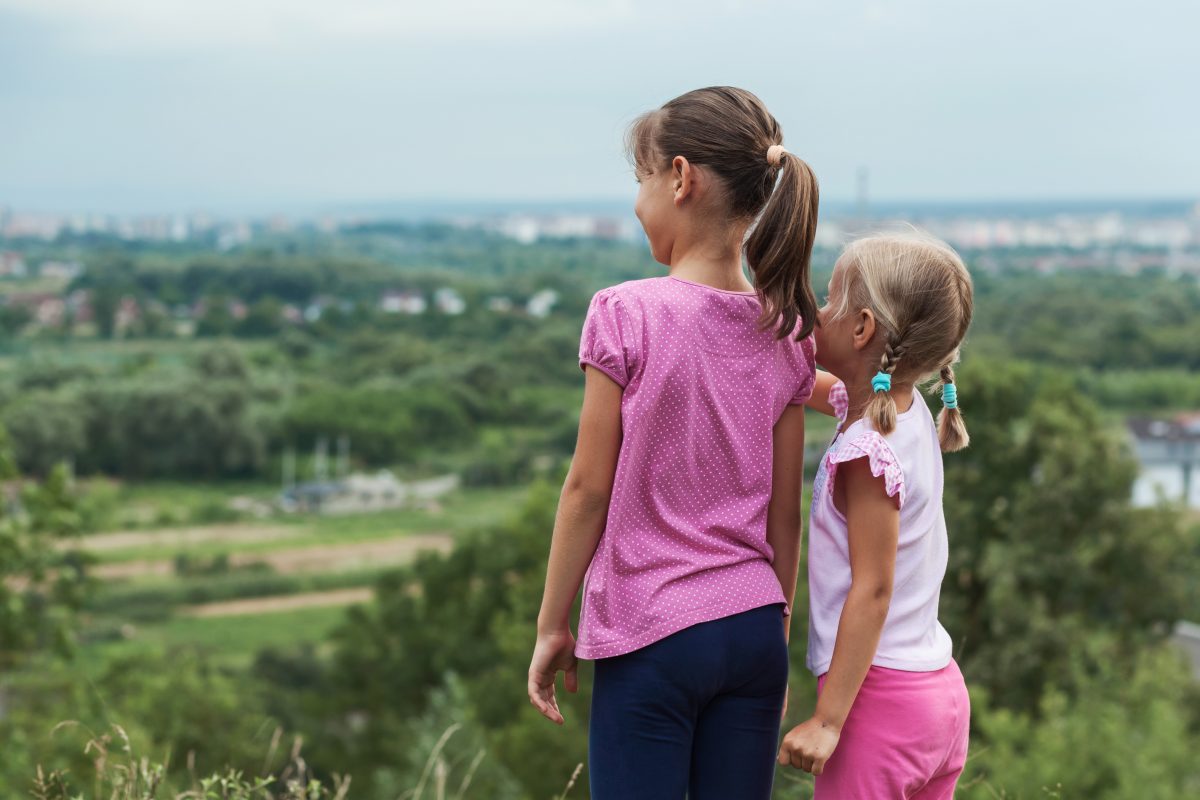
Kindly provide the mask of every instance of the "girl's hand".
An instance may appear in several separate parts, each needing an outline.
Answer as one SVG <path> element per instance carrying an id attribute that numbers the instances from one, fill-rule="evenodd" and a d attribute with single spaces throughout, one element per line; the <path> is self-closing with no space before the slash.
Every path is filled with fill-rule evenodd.
<path id="1" fill-rule="evenodd" d="M 555 696 L 555 682 L 557 671 L 565 671 L 565 686 L 568 692 L 575 693 L 577 689 L 577 660 L 574 655 L 575 639 L 569 629 L 559 632 L 538 634 L 528 675 L 528 695 L 531 703 L 543 716 L 559 725 L 565 723 Z"/>
<path id="2" fill-rule="evenodd" d="M 836 411 L 829 399 L 830 391 L 834 384 L 838 383 L 838 378 L 830 373 L 822 370 L 816 370 L 814 388 L 809 400 L 805 402 L 806 407 L 828 416 L 837 416 Z"/>
<path id="3" fill-rule="evenodd" d="M 790 765 L 816 775 L 822 774 L 825 763 L 835 750 L 840 737 L 840 730 L 814 717 L 789 731 L 784 738 L 778 757 L 778 763 L 785 766 Z"/>

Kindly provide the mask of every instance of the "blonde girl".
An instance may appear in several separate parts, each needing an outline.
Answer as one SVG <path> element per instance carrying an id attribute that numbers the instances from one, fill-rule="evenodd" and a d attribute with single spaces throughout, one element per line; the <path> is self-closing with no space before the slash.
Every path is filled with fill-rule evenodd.
<path id="1" fill-rule="evenodd" d="M 966 757 L 969 716 L 967 689 L 952 656 L 950 637 L 938 621 L 938 600 L 947 562 L 948 538 L 942 507 L 943 451 L 961 450 L 968 442 L 952 371 L 972 317 L 972 281 L 960 257 L 945 243 L 915 234 L 872 236 L 850 244 L 836 264 L 816 335 L 818 361 L 823 368 L 809 406 L 839 419 L 838 431 L 821 462 L 813 488 L 809 552 L 810 624 L 807 664 L 819 680 L 819 697 L 814 716 L 785 735 L 778 761 L 816 774 L 815 798 L 951 798 Z M 939 379 L 942 408 L 936 422 L 916 388 L 934 376 Z"/>

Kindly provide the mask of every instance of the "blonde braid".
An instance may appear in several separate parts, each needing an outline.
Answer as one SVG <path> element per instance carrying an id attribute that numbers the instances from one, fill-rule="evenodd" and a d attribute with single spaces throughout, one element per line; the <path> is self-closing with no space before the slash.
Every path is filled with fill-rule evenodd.
<path id="1" fill-rule="evenodd" d="M 864 415 L 881 435 L 887 435 L 895 429 L 897 416 L 896 402 L 889 391 L 878 391 L 873 393 L 864 411 Z M 890 376 L 895 372 L 898 363 L 904 354 L 903 335 L 893 335 L 889 333 L 886 337 L 884 350 L 880 360 L 879 371 Z"/>
<path id="2" fill-rule="evenodd" d="M 953 452 L 961 450 L 968 446 L 970 440 L 961 411 L 956 404 L 952 409 L 944 406 L 939 414 L 937 422 L 939 440 L 941 448 L 944 452 Z M 940 377 L 942 389 L 949 384 L 954 384 L 955 379 L 952 362 L 944 365 L 940 371 Z"/>

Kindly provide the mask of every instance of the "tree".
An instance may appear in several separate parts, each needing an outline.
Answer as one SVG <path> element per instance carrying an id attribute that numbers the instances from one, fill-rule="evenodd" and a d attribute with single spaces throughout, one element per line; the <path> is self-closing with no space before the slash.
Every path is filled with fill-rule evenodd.
<path id="1" fill-rule="evenodd" d="M 75 459 L 86 448 L 86 412 L 79 402 L 68 397 L 46 392 L 31 392 L 4 410 L 3 425 L 16 434 L 10 438 L 16 465 L 23 471 L 33 475 L 45 476 L 59 463 Z"/>
<path id="2" fill-rule="evenodd" d="M 1075 663 L 1069 691 L 1049 685 L 1033 712 L 1016 712 L 994 706 L 986 690 L 972 692 L 972 723 L 978 733 L 957 796 L 990 800 L 995 798 L 1084 797 L 1096 800 L 1123 800 L 1134 797 L 1149 800 L 1185 800 L 1200 795 L 1200 761 L 1195 757 L 1200 744 L 1196 729 L 1200 719 L 1200 692 L 1190 678 L 1178 654 L 1158 646 L 1135 655 L 1132 670 L 1107 661 L 1088 667 Z"/>
<path id="3" fill-rule="evenodd" d="M 71 651 L 75 612 L 82 604 L 88 584 L 85 572 L 86 559 L 77 552 L 65 552 L 56 547 L 57 542 L 79 533 L 80 522 L 67 470 L 59 466 L 51 472 L 44 483 L 31 485 L 21 490 L 19 502 L 11 496 L 0 498 L 0 640 L 0 672 L 10 670 L 35 652 L 49 650 L 65 654 Z M 0 480 L 12 481 L 17 477 L 6 433 L 0 427 Z"/>
<path id="4" fill-rule="evenodd" d="M 950 538 L 950 560 L 942 595 L 941 616 L 954 639 L 967 681 L 986 688 L 994 703 L 1013 709 L 1035 711 L 1047 684 L 1069 690 L 1079 659 L 1129 657 L 1161 638 L 1170 625 L 1186 614 L 1189 584 L 1199 566 L 1194 538 L 1176 514 L 1163 510 L 1135 510 L 1129 504 L 1135 467 L 1125 442 L 1106 425 L 1097 408 L 1065 379 L 1021 365 L 991 362 L 962 370 L 960 394 L 972 438 L 969 449 L 945 458 L 945 506 Z M 1093 653 L 1087 644 L 1098 633 L 1111 634 L 1121 645 L 1109 652 Z"/>
<path id="5" fill-rule="evenodd" d="M 354 738 L 355 761 L 386 764 L 398 747 L 415 747 L 410 720 L 429 712 L 431 698 L 452 672 L 461 681 L 475 729 L 486 732 L 486 744 L 498 767 L 515 777 L 528 797 L 549 797 L 561 792 L 577 764 L 586 760 L 586 729 L 590 682 L 585 664 L 581 693 L 560 699 L 570 726 L 565 732 L 542 719 L 526 700 L 524 674 L 533 642 L 535 620 L 544 577 L 547 547 L 556 503 L 553 487 L 542 484 L 532 489 L 529 501 L 518 518 L 469 536 L 448 556 L 431 555 L 381 581 L 377 587 L 378 602 L 372 607 L 352 610 L 345 626 L 337 633 L 333 675 L 337 676 L 339 714 L 354 713 L 363 717 L 362 728 Z"/>

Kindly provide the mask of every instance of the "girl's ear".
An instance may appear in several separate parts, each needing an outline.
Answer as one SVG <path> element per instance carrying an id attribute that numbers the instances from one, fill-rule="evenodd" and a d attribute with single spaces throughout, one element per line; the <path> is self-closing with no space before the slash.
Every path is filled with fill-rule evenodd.
<path id="1" fill-rule="evenodd" d="M 859 311 L 853 333 L 853 347 L 860 352 L 870 345 L 876 330 L 876 320 L 872 311 L 865 308 Z"/>
<path id="2" fill-rule="evenodd" d="M 695 188 L 695 183 L 697 176 L 695 170 L 685 157 L 677 156 L 672 160 L 671 181 L 671 187 L 674 203 L 679 206 L 691 195 Z"/>

